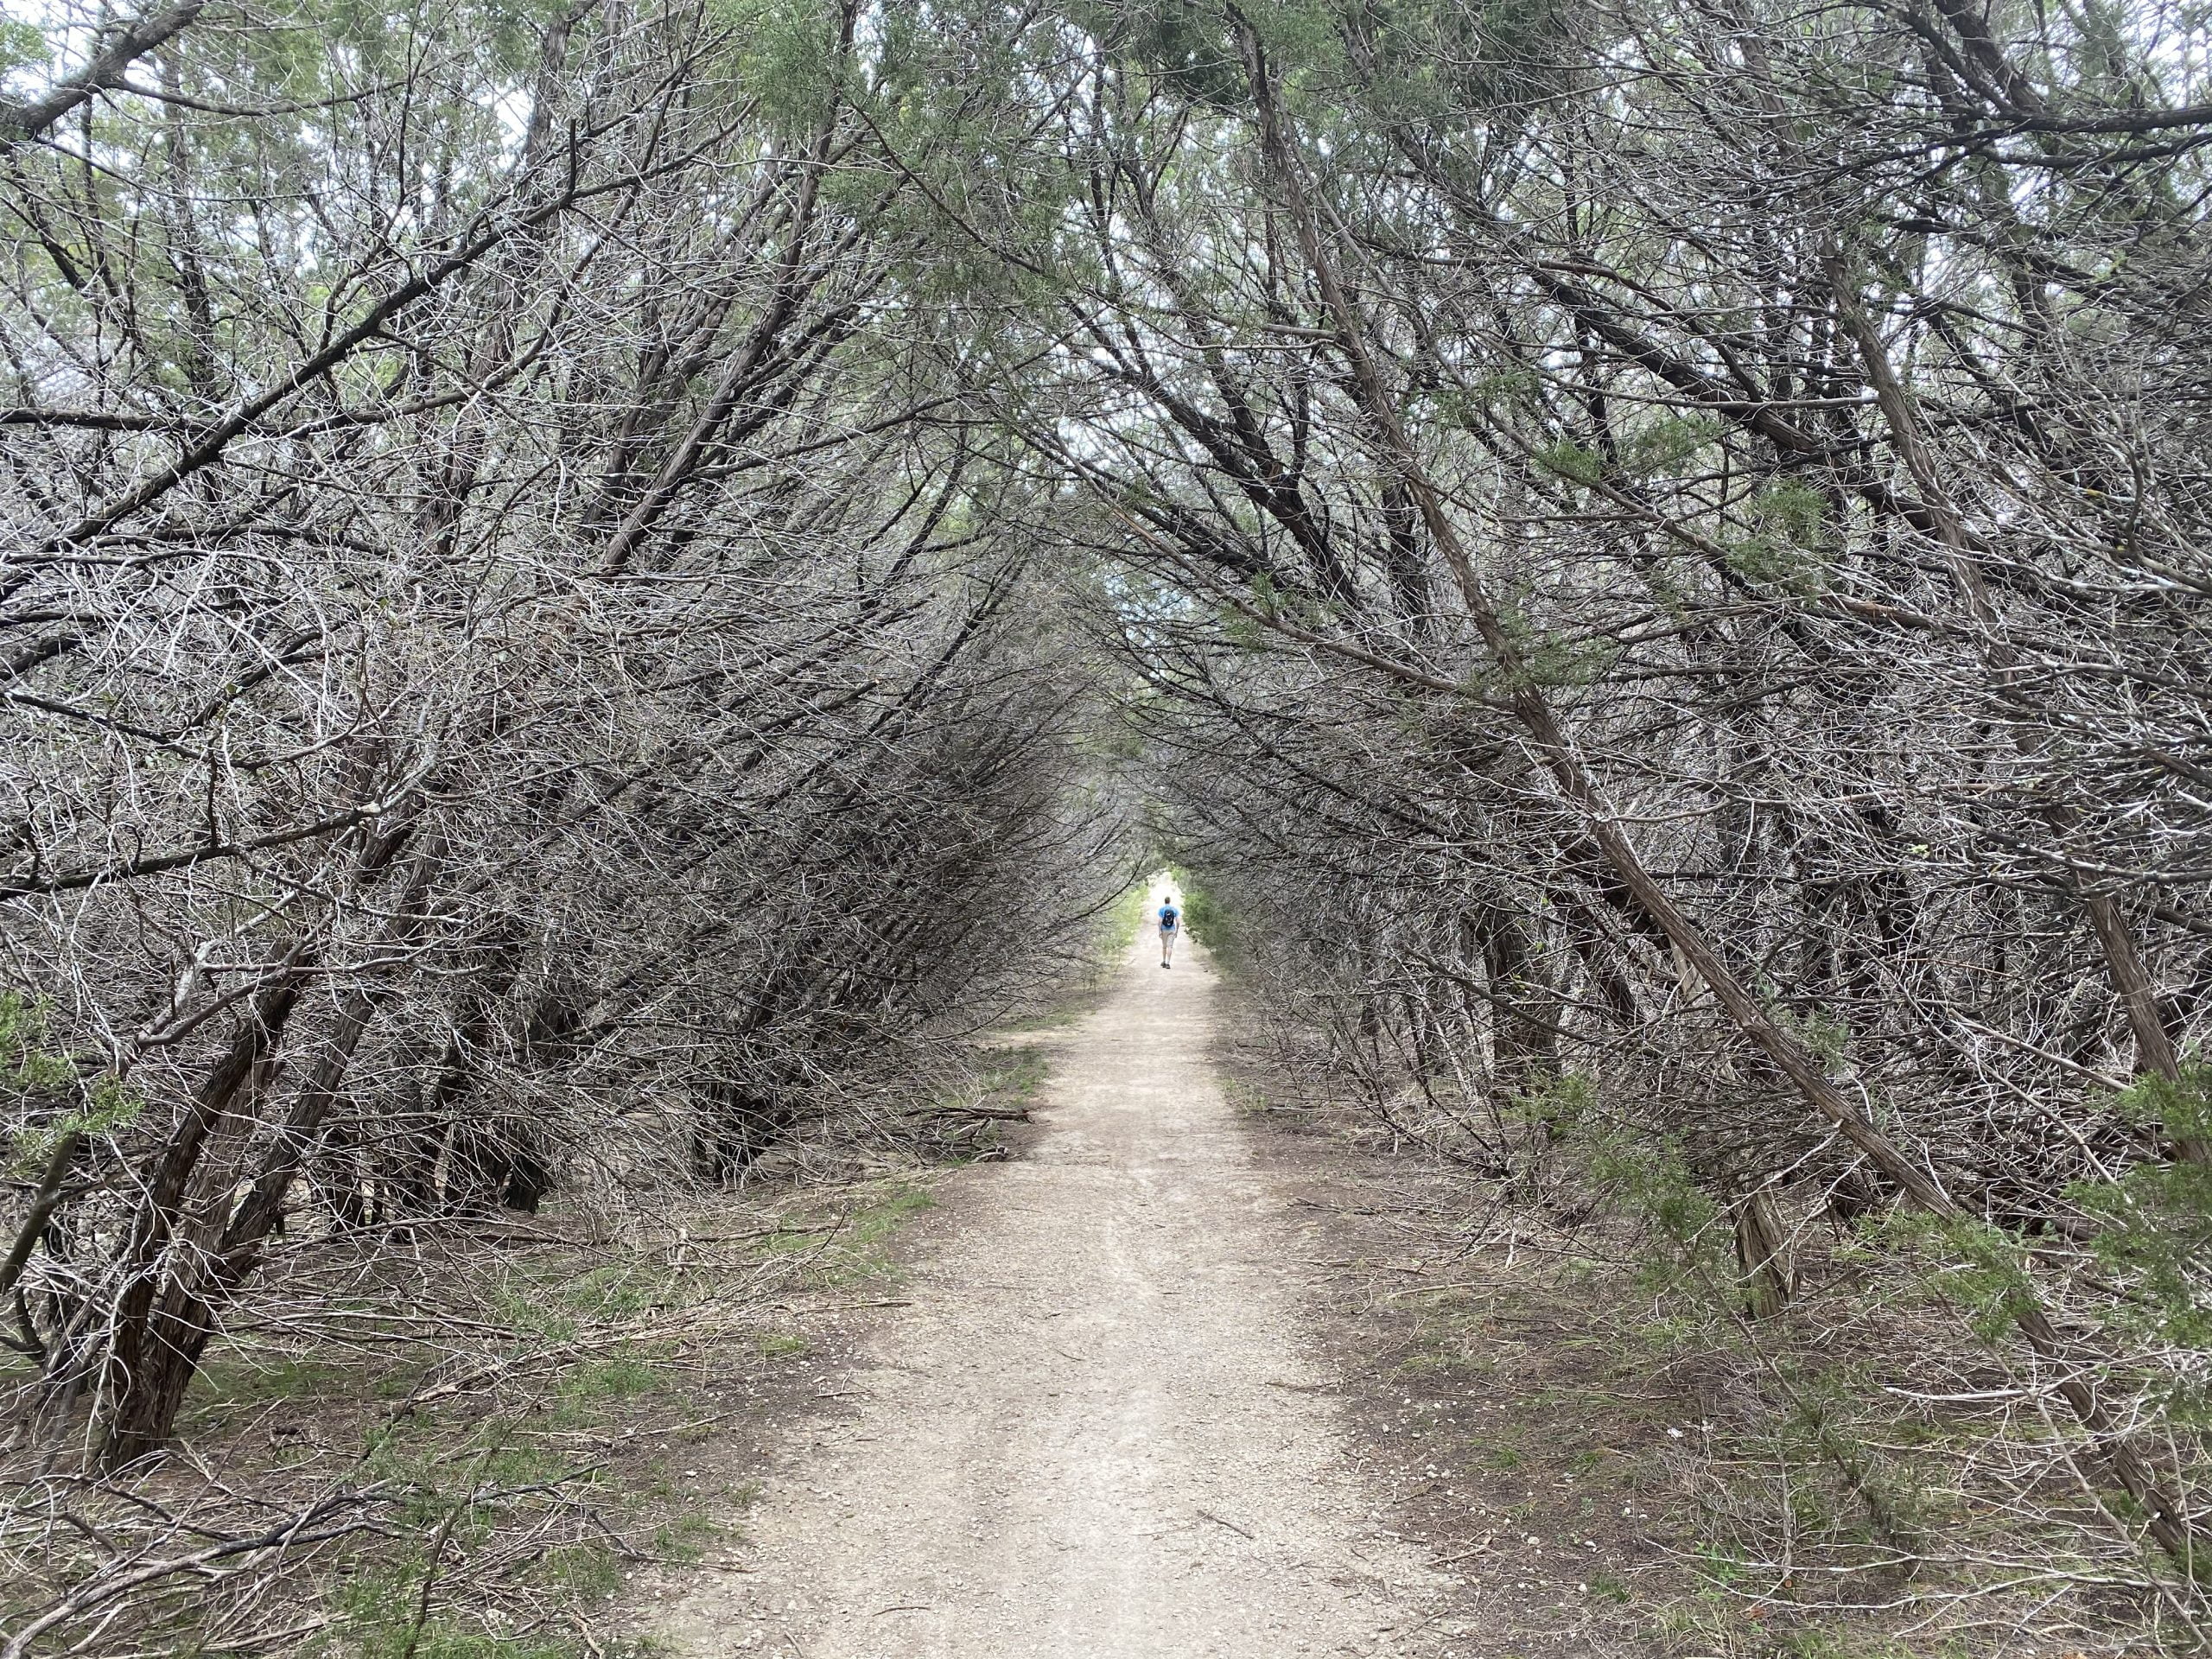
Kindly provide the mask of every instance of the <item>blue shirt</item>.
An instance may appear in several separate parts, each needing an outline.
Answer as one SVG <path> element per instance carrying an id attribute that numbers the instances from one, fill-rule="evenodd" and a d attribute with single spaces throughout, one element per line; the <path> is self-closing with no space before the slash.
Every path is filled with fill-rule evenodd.
<path id="1" fill-rule="evenodd" d="M 1162 906 L 1158 914 L 1160 926 L 1162 931 L 1172 931 L 1176 930 L 1179 918 L 1179 912 L 1173 904 Z"/>

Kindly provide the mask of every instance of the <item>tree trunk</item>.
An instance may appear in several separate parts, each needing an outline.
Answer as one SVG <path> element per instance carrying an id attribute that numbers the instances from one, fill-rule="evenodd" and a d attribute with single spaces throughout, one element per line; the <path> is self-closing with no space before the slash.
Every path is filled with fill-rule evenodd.
<path id="1" fill-rule="evenodd" d="M 1795 1296 L 1795 1274 L 1787 1233 L 1770 1185 L 1760 1183 L 1737 1197 L 1730 1205 L 1736 1254 L 1746 1312 L 1756 1319 L 1770 1319 L 1782 1314 Z"/>
<path id="2" fill-rule="evenodd" d="M 127 1466 L 164 1444 L 197 1363 L 199 1345 L 165 1302 L 175 1267 L 167 1259 L 195 1171 L 221 1117 L 265 1088 L 272 1073 L 277 1043 L 298 1000 L 303 966 L 296 957 L 280 976 L 252 1000 L 226 1054 L 208 1076 L 147 1177 L 122 1266 L 125 1287 L 117 1309 L 104 1369 L 103 1393 L 108 1403 L 101 1438 L 100 1463 L 110 1471 Z"/>

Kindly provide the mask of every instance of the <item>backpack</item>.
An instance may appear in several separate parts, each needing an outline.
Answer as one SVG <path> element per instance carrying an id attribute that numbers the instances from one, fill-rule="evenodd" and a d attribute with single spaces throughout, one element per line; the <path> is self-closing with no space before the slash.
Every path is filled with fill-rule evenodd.
<path id="1" fill-rule="evenodd" d="M 1163 907 L 1160 914 L 1160 924 L 1162 928 L 1170 931 L 1176 930 L 1179 921 L 1179 911 L 1174 906 L 1170 905 Z"/>

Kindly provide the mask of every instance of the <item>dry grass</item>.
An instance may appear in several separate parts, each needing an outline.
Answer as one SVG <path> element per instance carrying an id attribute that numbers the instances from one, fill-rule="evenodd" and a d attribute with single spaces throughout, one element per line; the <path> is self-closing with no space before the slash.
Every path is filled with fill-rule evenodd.
<path id="1" fill-rule="evenodd" d="M 1281 1033 L 1230 1054 L 1230 1086 L 1305 1195 L 1315 1271 L 1332 1295 L 1327 1336 L 1343 1360 L 1370 1466 L 1395 1497 L 1401 1522 L 1463 1575 L 1460 1614 L 1487 1656 L 1646 1655 L 1745 1659 L 1935 1659 L 2200 1651 L 2203 1640 L 2126 1525 L 2103 1515 L 2056 1455 L 2063 1427 L 2036 1410 L 2032 1380 L 2010 1374 L 1950 1304 L 1842 1234 L 1808 1242 L 1808 1296 L 1783 1320 L 1751 1325 L 1694 1264 L 1669 1255 L 1619 1209 L 1566 1183 L 1503 1185 L 1453 1161 L 1451 1118 L 1399 1099 L 1385 1122 Z"/>
<path id="2" fill-rule="evenodd" d="M 1014 1110 L 1035 1086 L 1034 1058 L 1018 1051 L 986 1057 L 975 1071 L 940 1079 L 927 1098 L 849 1115 L 765 1163 L 741 1193 L 683 1192 L 550 1207 L 543 1216 L 419 1228 L 399 1237 L 296 1237 L 212 1351 L 183 1414 L 177 1447 L 157 1465 L 112 1480 L 13 1453 L 0 1492 L 0 1644 L 3 1655 L 317 1654 L 359 1659 L 593 1659 L 633 1648 L 617 1630 L 624 1584 L 655 1563 L 695 1560 L 716 1541 L 705 1513 L 741 1509 L 747 1480 L 730 1458 L 700 1455 L 708 1441 L 765 1449 L 776 1424 L 812 1395 L 817 1368 L 810 1332 L 842 1309 L 891 1294 L 888 1245 L 904 1219 L 928 1205 L 931 1168 L 994 1153 L 1004 1119 L 963 1116 L 966 1108 Z"/>

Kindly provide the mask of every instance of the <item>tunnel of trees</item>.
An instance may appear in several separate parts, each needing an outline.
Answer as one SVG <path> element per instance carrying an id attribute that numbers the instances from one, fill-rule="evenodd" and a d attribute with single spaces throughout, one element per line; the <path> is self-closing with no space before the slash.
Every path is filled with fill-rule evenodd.
<path id="1" fill-rule="evenodd" d="M 484 0 L 401 8 L 188 3 L 124 16 L 61 4 L 0 32 L 5 408 L 0 408 L 0 1095 L 11 1141 L 0 1243 L 12 1456 L 118 1474 L 159 1456 L 204 1351 L 277 1252 L 375 1249 L 574 1195 L 731 1182 L 880 1077 L 1048 993 L 1147 854 L 1192 868 L 1217 943 L 1337 1087 L 1535 1211 L 1635 1233 L 1771 1339 L 1776 1398 L 1832 1425 L 1906 1387 L 1931 1339 L 1904 1284 L 1941 1287 L 1994 1404 L 1964 1459 L 2001 1524 L 1962 1550 L 2056 1560 L 2171 1634 L 2206 1621 L 2212 1395 L 2212 18 L 2166 0 Z M 1940 1549 L 1838 1427 L 1806 1454 L 1862 1503 L 1877 1557 Z"/>

